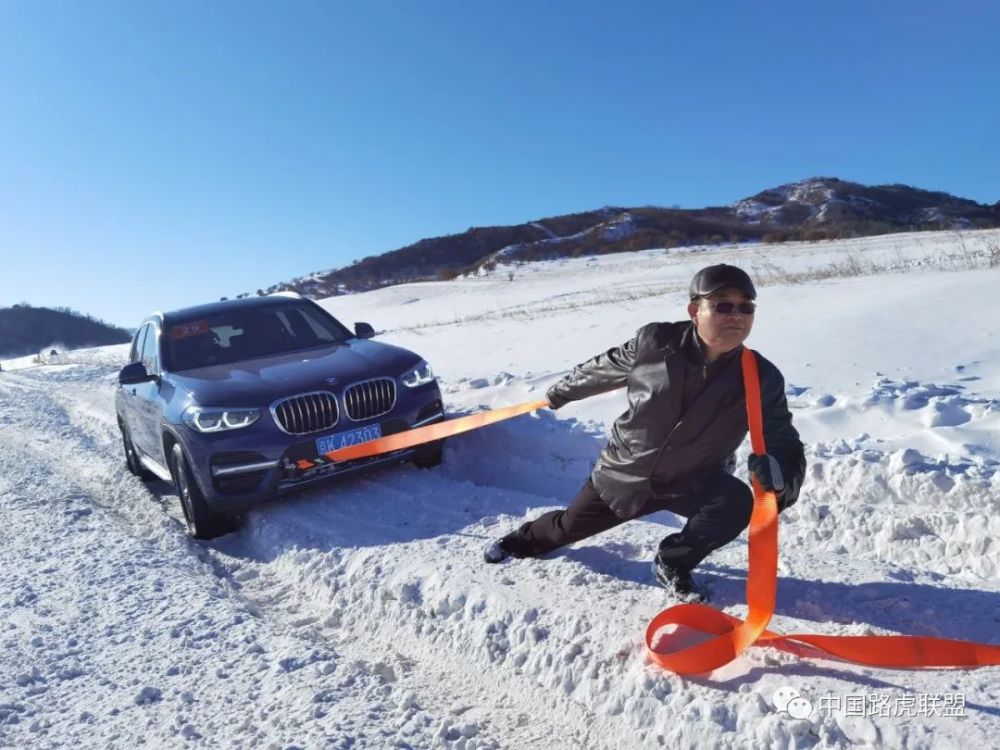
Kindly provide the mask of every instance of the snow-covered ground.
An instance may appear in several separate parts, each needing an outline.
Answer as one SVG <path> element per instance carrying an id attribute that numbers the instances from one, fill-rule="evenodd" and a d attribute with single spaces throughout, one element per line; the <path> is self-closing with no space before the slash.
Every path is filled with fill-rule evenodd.
<path id="1" fill-rule="evenodd" d="M 208 544 L 187 539 L 171 486 L 156 481 L 147 488 L 125 472 L 112 405 L 116 379 L 126 346 L 65 353 L 58 365 L 8 360 L 0 377 L 0 746 L 8 747 L 485 748 L 791 747 L 990 747 L 1000 731 L 1000 670 L 881 670 L 754 647 L 731 665 L 694 680 L 663 673 L 646 661 L 642 636 L 647 620 L 670 603 L 647 576 L 658 540 L 682 522 L 666 512 L 633 522 L 545 559 L 485 566 L 482 545 L 532 516 L 565 503 L 582 484 L 623 401 L 620 392 L 529 415 L 452 439 L 443 466 L 429 472 L 402 465 L 326 486 L 250 512 L 241 530 Z M 324 302 L 343 322 L 370 321 L 384 340 L 418 350 L 436 367 L 451 413 L 534 400 L 577 362 L 627 339 L 645 322 L 684 318 L 684 286 L 699 266 L 722 260 L 740 264 L 761 278 L 759 312 L 750 342 L 784 371 L 795 420 L 807 445 L 810 469 L 800 503 L 781 517 L 778 604 L 772 628 L 781 632 L 927 634 L 1000 644 L 1000 312 L 995 304 L 1000 268 L 965 270 L 999 234 L 951 232 L 823 243 L 638 253 L 500 268 L 491 276 L 396 287 Z M 744 614 L 745 536 L 710 557 L 696 575 L 713 587 L 714 604 L 735 615 Z M 799 720 L 773 708 L 778 689 L 806 697 L 813 711 Z"/>

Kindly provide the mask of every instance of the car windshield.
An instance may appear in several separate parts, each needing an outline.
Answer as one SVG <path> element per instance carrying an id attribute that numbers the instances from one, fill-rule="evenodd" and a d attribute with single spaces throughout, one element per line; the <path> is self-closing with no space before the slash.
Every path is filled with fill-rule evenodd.
<path id="1" fill-rule="evenodd" d="M 332 317 L 311 305 L 291 302 L 287 305 L 238 308 L 205 317 L 173 321 L 167 327 L 163 335 L 167 369 L 179 371 L 224 364 L 322 346 L 328 346 L 344 342 L 352 336 L 351 332 Z"/>

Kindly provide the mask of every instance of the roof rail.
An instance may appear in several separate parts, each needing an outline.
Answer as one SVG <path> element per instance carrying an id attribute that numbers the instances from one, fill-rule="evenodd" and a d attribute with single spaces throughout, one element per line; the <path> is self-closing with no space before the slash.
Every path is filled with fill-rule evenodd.
<path id="1" fill-rule="evenodd" d="M 274 296 L 285 297 L 295 299 L 302 299 L 302 295 L 297 292 L 288 290 L 290 291 L 280 291 L 271 293 L 267 296 Z"/>

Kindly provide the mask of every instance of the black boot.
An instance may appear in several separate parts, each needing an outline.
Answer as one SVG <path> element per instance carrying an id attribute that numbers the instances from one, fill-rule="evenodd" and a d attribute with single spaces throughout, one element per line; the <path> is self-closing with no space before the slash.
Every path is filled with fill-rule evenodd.
<path id="1" fill-rule="evenodd" d="M 706 598 L 703 592 L 693 581 L 690 571 L 679 569 L 663 563 L 656 557 L 651 564 L 654 577 L 658 583 L 682 601 L 689 602 L 703 602 Z"/>
<path id="2" fill-rule="evenodd" d="M 499 563 L 511 556 L 509 551 L 504 548 L 504 544 L 505 538 L 500 538 L 492 541 L 484 548 L 483 555 L 485 562 L 492 564 Z"/>
<path id="3" fill-rule="evenodd" d="M 523 527 L 489 543 L 483 550 L 484 560 L 488 563 L 495 564 L 503 561 L 511 557 L 516 558 L 534 557 L 535 553 L 530 544 L 525 539 L 521 532 Z"/>

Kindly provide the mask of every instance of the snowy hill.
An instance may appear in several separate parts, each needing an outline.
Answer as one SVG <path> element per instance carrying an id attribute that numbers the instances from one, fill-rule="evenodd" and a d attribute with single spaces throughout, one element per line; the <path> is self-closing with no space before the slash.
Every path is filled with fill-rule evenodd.
<path id="1" fill-rule="evenodd" d="M 757 647 L 713 674 L 685 680 L 649 665 L 641 638 L 648 619 L 670 603 L 650 579 L 647 566 L 661 538 L 682 523 L 666 512 L 633 522 L 544 559 L 484 566 L 483 544 L 540 512 L 563 505 L 581 486 L 624 399 L 617 392 L 495 425 L 451 440 L 442 466 L 429 472 L 403 465 L 323 487 L 250 512 L 241 530 L 208 544 L 188 540 L 169 484 L 141 485 L 124 467 L 112 401 L 125 346 L 79 351 L 61 365 L 6 362 L 0 386 L 0 746 L 364 748 L 993 747 L 1000 727 L 1000 670 L 880 670 Z M 451 414 L 533 400 L 579 361 L 631 337 L 644 322 L 683 319 L 686 283 L 700 266 L 721 261 L 741 264 L 759 280 L 759 312 L 749 343 L 781 368 L 810 465 L 802 499 L 781 517 L 778 601 L 772 628 L 780 632 L 924 634 L 1000 644 L 1000 315 L 993 303 L 1000 275 L 997 231 L 897 235 L 815 244 L 652 251 L 536 263 L 489 276 L 391 287 L 322 303 L 344 322 L 370 321 L 386 342 L 414 347 L 435 366 Z M 745 613 L 746 535 L 709 557 L 695 577 L 714 586 L 713 604 L 738 617 Z M 814 710 L 795 719 L 772 706 L 778 689 L 801 693 Z"/>
<path id="2" fill-rule="evenodd" d="M 359 260 L 347 266 L 321 271 L 274 285 L 267 290 L 291 289 L 313 299 L 426 280 L 440 280 L 474 272 L 489 273 L 499 261 L 528 263 L 536 261 L 647 250 L 741 242 L 771 242 L 849 238 L 923 230 L 968 230 L 1000 227 L 1000 205 L 987 205 L 946 194 L 898 184 L 870 186 L 829 177 L 817 177 L 768 189 L 731 205 L 689 209 L 649 206 L 613 207 L 541 219 L 511 226 L 473 227 L 461 233 L 424 239 L 407 246 Z"/>
<path id="3" fill-rule="evenodd" d="M 46 354 L 53 348 L 61 351 L 67 348 L 90 347 L 127 342 L 132 337 L 128 331 L 67 309 L 50 309 L 42 307 L 35 307 L 22 303 L 9 308 L 0 308 L 0 357 L 4 358 L 42 351 Z"/>

